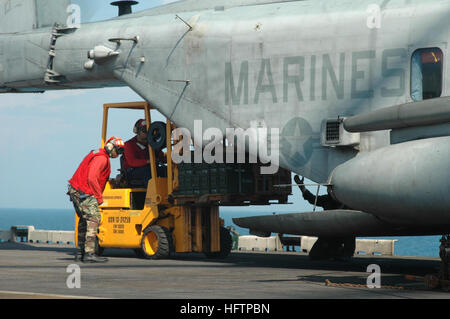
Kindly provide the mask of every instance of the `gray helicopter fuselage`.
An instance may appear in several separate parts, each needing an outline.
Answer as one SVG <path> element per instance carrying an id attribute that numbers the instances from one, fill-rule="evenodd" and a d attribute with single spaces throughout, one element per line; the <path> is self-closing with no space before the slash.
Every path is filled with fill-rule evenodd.
<path id="1" fill-rule="evenodd" d="M 219 1 L 208 7 L 205 0 L 193 5 L 190 1 L 96 23 L 83 24 L 78 28 L 43 28 L 27 32 L 0 34 L 0 92 L 38 92 L 48 90 L 129 86 L 177 125 L 193 130 L 195 120 L 202 120 L 204 128 L 215 127 L 225 132 L 226 128 L 248 128 L 254 125 L 279 129 L 280 165 L 319 183 L 333 182 L 334 170 L 342 164 L 391 145 L 391 131 L 383 130 L 348 133 L 352 142 L 334 145 L 324 142 L 326 120 L 338 120 L 392 106 L 414 102 L 412 95 L 412 62 L 414 53 L 421 49 L 434 48 L 441 51 L 443 64 L 441 97 L 449 96 L 448 56 L 450 0 L 423 1 L 417 0 L 366 0 L 358 1 L 318 0 L 247 3 L 234 0 L 235 6 Z M 373 192 L 385 193 L 388 189 L 381 181 L 353 200 L 348 193 L 371 183 L 374 171 L 358 180 L 345 180 L 345 186 L 336 185 L 335 196 L 354 208 L 371 212 Z M 407 188 L 401 201 L 415 200 L 413 184 L 425 176 L 422 172 L 410 180 L 400 174 L 396 175 L 399 184 Z M 394 215 L 397 208 L 390 194 L 385 198 L 392 201 L 387 212 L 381 211 L 382 197 L 372 212 L 387 218 Z M 406 206 L 417 221 L 428 203 L 437 199 L 420 195 L 421 207 L 414 216 L 414 203 Z M 450 188 L 450 178 L 438 185 L 428 184 L 432 192 Z M 375 168 L 389 175 L 392 163 L 387 160 Z M 436 160 L 434 168 L 438 172 L 447 170 L 448 164 Z M 441 204 L 437 209 L 435 223 L 443 214 Z M 403 208 L 397 219 L 409 219 Z M 427 157 L 422 154 L 416 160 L 423 160 Z M 405 174 L 416 168 L 413 164 Z M 364 170 L 365 162 L 357 167 Z M 401 162 L 402 151 L 397 152 Z"/>

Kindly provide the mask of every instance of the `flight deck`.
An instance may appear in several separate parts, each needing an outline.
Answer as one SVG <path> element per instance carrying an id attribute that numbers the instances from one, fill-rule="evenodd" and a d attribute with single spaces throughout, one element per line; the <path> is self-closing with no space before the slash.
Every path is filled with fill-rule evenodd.
<path id="1" fill-rule="evenodd" d="M 426 289 L 423 282 L 407 280 L 404 275 L 422 276 L 438 272 L 440 263 L 439 258 L 358 256 L 349 261 L 313 261 L 303 252 L 248 252 L 232 251 L 227 258 L 215 260 L 205 259 L 204 254 L 175 254 L 171 259 L 157 260 L 138 259 L 132 250 L 120 249 L 105 249 L 104 254 L 110 261 L 105 264 L 86 264 L 74 261 L 75 250 L 72 245 L 61 245 L 0 242 L 0 298 L 23 299 L 89 299 L 93 298 L 134 299 L 229 299 L 237 300 L 264 299 L 405 299 L 413 298 L 430 299 L 450 298 L 450 293 L 440 290 Z M 368 265 L 379 265 L 381 272 L 381 288 L 368 289 L 367 283 L 371 273 L 367 273 Z M 74 278 L 78 271 L 78 282 Z"/>

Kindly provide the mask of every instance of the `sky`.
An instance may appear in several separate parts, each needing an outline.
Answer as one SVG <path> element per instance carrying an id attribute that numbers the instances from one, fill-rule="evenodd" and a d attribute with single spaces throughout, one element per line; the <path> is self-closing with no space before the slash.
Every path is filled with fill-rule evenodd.
<path id="1" fill-rule="evenodd" d="M 0 94 L 0 208 L 70 209 L 72 205 L 66 193 L 68 182 L 84 157 L 92 150 L 100 147 L 103 104 L 143 100 L 128 87 L 116 88 L 81 90 L 49 91 L 42 94 Z M 126 141 L 133 136 L 132 129 L 136 120 L 143 117 L 143 112 L 114 110 L 110 115 L 108 136 L 118 136 Z M 83 23 L 111 18 L 117 15 L 117 8 L 110 6 L 110 0 L 95 0 L 95 7 L 92 7 L 93 1 L 81 0 L 73 0 L 81 6 L 81 19 Z M 294 192 L 290 199 L 291 205 L 277 205 L 266 207 L 257 206 L 239 210 L 272 212 L 293 211 L 312 211 L 312 206 L 304 203 L 299 191 L 294 186 Z M 159 1 L 141 0 L 139 5 L 134 7 L 135 12 L 174 1 Z M 112 159 L 112 177 L 116 177 L 119 166 L 118 159 Z M 161 115 L 153 114 L 156 119 L 162 120 Z M 310 188 L 314 193 L 316 188 Z"/>

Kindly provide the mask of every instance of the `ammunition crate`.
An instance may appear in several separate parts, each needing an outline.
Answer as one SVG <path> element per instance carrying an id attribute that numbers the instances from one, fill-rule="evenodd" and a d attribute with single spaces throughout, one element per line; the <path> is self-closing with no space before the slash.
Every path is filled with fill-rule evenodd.
<path id="1" fill-rule="evenodd" d="M 273 198 L 277 199 L 281 202 L 287 202 L 287 196 L 292 193 L 292 187 L 277 187 L 274 185 L 291 184 L 291 172 L 287 170 L 280 168 L 278 172 L 272 175 L 264 175 L 260 173 L 261 164 L 238 163 L 234 164 L 216 163 L 209 164 L 203 163 L 182 163 L 178 165 L 179 188 L 174 192 L 174 196 L 201 196 L 206 194 L 211 195 L 240 195 L 257 196 L 263 198 L 267 201 Z"/>

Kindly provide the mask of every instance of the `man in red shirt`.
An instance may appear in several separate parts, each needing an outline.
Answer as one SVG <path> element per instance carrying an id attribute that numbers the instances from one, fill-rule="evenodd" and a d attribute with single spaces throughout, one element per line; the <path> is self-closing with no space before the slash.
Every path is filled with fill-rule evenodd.
<path id="1" fill-rule="evenodd" d="M 79 218 L 78 229 L 78 247 L 76 259 L 77 261 L 80 255 L 83 262 L 106 262 L 107 258 L 101 258 L 95 255 L 95 248 L 99 224 L 101 220 L 101 216 L 99 212 L 99 207 L 103 202 L 102 194 L 111 173 L 110 158 L 116 158 L 123 153 L 124 145 L 123 141 L 119 138 L 111 137 L 105 144 L 104 148 L 89 153 L 81 163 L 73 176 L 69 181 L 69 189 L 68 193 Z"/>
<path id="2" fill-rule="evenodd" d="M 135 124 L 133 132 L 137 135 L 125 143 L 124 150 L 123 168 L 125 169 L 128 180 L 141 180 L 146 185 L 151 177 L 148 143 L 147 140 L 147 124 L 144 119 L 140 119 Z"/>

